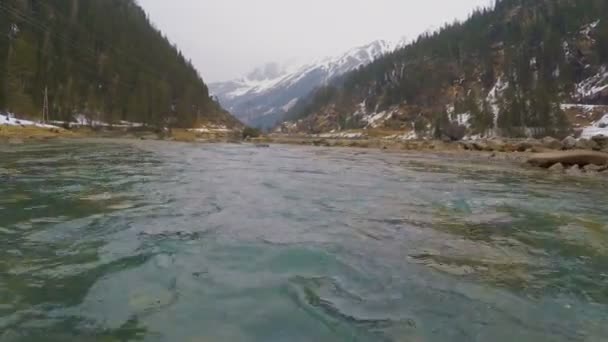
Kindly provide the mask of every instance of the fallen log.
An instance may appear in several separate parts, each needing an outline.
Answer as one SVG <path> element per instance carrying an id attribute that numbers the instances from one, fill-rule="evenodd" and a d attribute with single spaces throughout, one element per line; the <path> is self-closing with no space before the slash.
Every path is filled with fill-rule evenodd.
<path id="1" fill-rule="evenodd" d="M 535 155 L 528 160 L 529 164 L 540 167 L 547 168 L 559 163 L 565 166 L 570 166 L 577 165 L 581 167 L 588 165 L 608 165 L 608 153 L 597 152 L 593 151 L 576 150 L 572 151 L 565 151 L 541 153 Z"/>

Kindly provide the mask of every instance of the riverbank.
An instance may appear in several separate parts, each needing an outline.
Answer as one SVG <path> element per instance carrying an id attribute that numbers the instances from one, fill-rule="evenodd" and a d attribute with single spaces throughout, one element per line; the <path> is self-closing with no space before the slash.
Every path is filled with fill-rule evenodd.
<path id="1" fill-rule="evenodd" d="M 541 139 L 502 139 L 496 138 L 450 142 L 437 140 L 407 140 L 395 138 L 391 136 L 363 136 L 350 134 L 320 135 L 292 135 L 272 134 L 244 140 L 240 131 L 199 129 L 173 129 L 169 131 L 155 131 L 149 128 L 126 129 L 106 127 L 94 129 L 86 126 L 71 129 L 28 126 L 0 126 L 0 142 L 15 144 L 38 140 L 84 138 L 148 140 L 156 140 L 195 143 L 235 143 L 248 142 L 260 147 L 267 147 L 271 144 L 281 144 L 326 147 L 376 149 L 391 152 L 403 151 L 437 153 L 453 157 L 492 161 L 503 161 L 543 168 L 555 173 L 563 173 L 574 176 L 589 175 L 608 175 L 608 137 L 598 137 L 588 140 L 569 137 L 561 141 L 548 137 Z M 536 162 L 539 158 L 549 158 L 541 164 Z M 573 154 L 577 163 L 570 163 Z"/>
<path id="2" fill-rule="evenodd" d="M 576 139 L 572 137 L 568 137 L 561 141 L 554 138 L 548 137 L 541 139 L 502 139 L 498 138 L 458 141 L 450 142 L 435 140 L 410 140 L 396 139 L 392 136 L 384 137 L 366 137 L 342 134 L 315 136 L 293 135 L 280 135 L 274 134 L 249 140 L 254 143 L 263 146 L 271 144 L 288 144 L 331 147 L 371 148 L 389 151 L 411 151 L 437 153 L 463 157 L 472 156 L 477 159 L 500 161 L 508 161 L 546 169 L 552 172 L 563 173 L 574 176 L 589 175 L 593 176 L 600 175 L 608 176 L 608 137 L 600 136 L 589 139 Z M 539 158 L 544 162 L 538 163 Z"/>
<path id="3" fill-rule="evenodd" d="M 30 141 L 46 140 L 64 138 L 96 138 L 119 139 L 154 140 L 161 140 L 185 142 L 197 142 L 204 143 L 236 141 L 241 139 L 241 135 L 239 131 L 220 130 L 216 131 L 212 130 L 174 129 L 170 131 L 157 131 L 151 128 L 144 128 L 130 129 L 106 127 L 100 128 L 95 128 L 84 126 L 68 129 L 53 126 L 49 127 L 43 127 L 30 125 L 16 126 L 0 125 L 0 142 L 11 143 L 15 144 Z"/>

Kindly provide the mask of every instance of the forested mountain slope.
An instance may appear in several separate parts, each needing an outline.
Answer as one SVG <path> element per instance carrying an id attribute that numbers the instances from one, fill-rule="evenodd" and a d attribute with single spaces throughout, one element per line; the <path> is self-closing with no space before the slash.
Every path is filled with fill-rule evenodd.
<path id="1" fill-rule="evenodd" d="M 469 134 L 515 136 L 546 135 L 563 135 L 601 118 L 608 102 L 608 0 L 498 0 L 492 8 L 477 10 L 466 22 L 447 25 L 435 33 L 423 35 L 409 45 L 345 76 L 340 85 L 320 88 L 305 101 L 300 101 L 289 114 L 293 121 L 283 125 L 281 130 L 314 132 L 377 127 L 409 131 L 411 136 L 461 136 L 466 128 Z"/>
<path id="2" fill-rule="evenodd" d="M 1 0 L 0 8 L 0 111 L 8 111 L 27 118 L 40 118 L 44 98 L 44 89 L 48 89 L 50 120 L 71 120 L 76 115 L 110 123 L 122 120 L 157 125 L 171 124 L 175 126 L 190 127 L 200 124 L 212 123 L 234 125 L 238 122 L 209 97 L 208 88 L 189 61 L 156 29 L 152 26 L 145 13 L 134 0 Z"/>

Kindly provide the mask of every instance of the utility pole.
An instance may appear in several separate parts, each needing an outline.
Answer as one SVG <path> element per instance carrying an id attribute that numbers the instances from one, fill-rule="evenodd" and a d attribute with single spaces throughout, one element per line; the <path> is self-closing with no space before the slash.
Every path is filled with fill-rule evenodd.
<path id="1" fill-rule="evenodd" d="M 45 87 L 44 95 L 44 99 L 42 115 L 42 123 L 47 123 L 49 119 L 48 97 L 48 87 Z"/>

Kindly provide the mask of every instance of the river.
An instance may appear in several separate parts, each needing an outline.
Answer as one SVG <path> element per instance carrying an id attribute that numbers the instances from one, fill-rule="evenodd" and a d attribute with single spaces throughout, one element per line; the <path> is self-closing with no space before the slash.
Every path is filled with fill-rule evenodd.
<path id="1" fill-rule="evenodd" d="M 600 179 L 571 178 L 500 164 L 435 155 L 384 153 L 378 151 L 285 146 L 258 148 L 247 145 L 204 145 L 141 141 L 115 143 L 83 140 L 0 147 L 0 341 L 496 341 L 605 341 L 608 334 L 608 184 Z"/>

